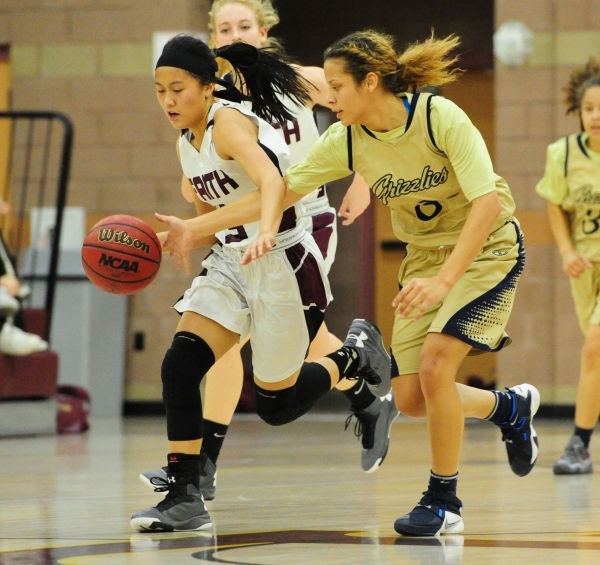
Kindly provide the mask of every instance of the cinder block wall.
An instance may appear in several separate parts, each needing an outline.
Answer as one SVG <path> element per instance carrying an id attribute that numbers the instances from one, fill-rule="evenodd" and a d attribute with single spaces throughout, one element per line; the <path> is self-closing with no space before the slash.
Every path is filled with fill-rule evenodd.
<path id="1" fill-rule="evenodd" d="M 209 0 L 63 0 L 54 3 L 41 0 L 4 0 L 0 5 L 0 43 L 10 43 L 13 78 L 13 109 L 53 109 L 70 114 L 75 124 L 76 134 L 69 204 L 85 206 L 91 221 L 112 213 L 128 213 L 147 218 L 156 210 L 183 215 L 194 214 L 178 195 L 179 168 L 174 149 L 176 135 L 156 104 L 151 70 L 152 32 L 159 30 L 205 30 Z M 535 34 L 535 52 L 528 64 L 518 69 L 496 68 L 496 169 L 508 180 L 515 195 L 528 246 L 528 262 L 509 329 L 515 343 L 499 356 L 499 376 L 505 384 L 528 380 L 540 386 L 545 402 L 573 403 L 582 338 L 576 322 L 566 280 L 545 219 L 544 203 L 533 190 L 543 172 L 546 144 L 578 129 L 577 119 L 564 117 L 561 89 L 570 71 L 600 49 L 600 0 L 496 0 L 496 26 L 512 18 L 525 22 Z M 152 287 L 130 298 L 128 337 L 141 330 L 146 333 L 146 350 L 136 353 L 128 343 L 127 400 L 155 400 L 160 398 L 159 366 L 178 319 L 168 308 L 186 287 L 189 279 L 166 262 Z"/>
<path id="2" fill-rule="evenodd" d="M 590 55 L 600 55 L 600 0 L 495 0 L 496 28 L 508 20 L 521 20 L 535 33 L 535 51 L 527 64 L 518 68 L 506 68 L 497 63 L 495 71 L 496 121 L 496 169 L 509 182 L 517 203 L 517 214 L 525 230 L 528 258 L 509 329 L 514 342 L 499 358 L 499 373 L 503 384 L 530 381 L 540 387 L 544 403 L 573 404 L 579 372 L 579 354 L 583 338 L 575 317 L 567 277 L 562 272 L 560 259 L 552 239 L 546 217 L 544 200 L 536 195 L 534 188 L 544 171 L 546 146 L 559 137 L 579 131 L 578 118 L 565 116 L 562 91 L 572 70 L 585 63 Z"/>
<path id="3" fill-rule="evenodd" d="M 89 223 L 110 214 L 121 213 L 150 218 L 155 211 L 190 216 L 194 212 L 179 194 L 180 169 L 175 152 L 176 132 L 165 119 L 156 101 L 152 70 L 152 35 L 154 31 L 188 30 L 205 31 L 209 0 L 63 0 L 56 2 L 37 0 L 4 0 L 0 4 L 0 43 L 9 43 L 13 85 L 12 108 L 55 110 L 68 114 L 75 124 L 75 141 L 68 205 L 86 207 Z M 137 353 L 128 342 L 126 400 L 155 400 L 160 398 L 160 362 L 171 340 L 178 316 L 168 308 L 187 287 L 189 277 L 176 271 L 170 261 L 166 261 L 156 281 L 149 288 L 130 298 L 128 340 L 139 330 L 146 334 L 146 349 Z"/>

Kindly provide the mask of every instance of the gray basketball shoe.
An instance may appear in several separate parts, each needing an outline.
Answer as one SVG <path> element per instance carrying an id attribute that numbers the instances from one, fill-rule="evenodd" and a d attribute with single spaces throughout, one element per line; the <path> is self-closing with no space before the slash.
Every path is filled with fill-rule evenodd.
<path id="1" fill-rule="evenodd" d="M 569 439 L 563 455 L 554 463 L 553 470 L 554 474 L 558 475 L 571 474 L 587 474 L 593 472 L 593 466 L 589 451 L 584 445 L 583 441 L 578 435 L 572 435 Z"/>
<path id="2" fill-rule="evenodd" d="M 199 491 L 202 495 L 205 501 L 212 501 L 215 497 L 217 478 L 217 471 L 215 465 L 206 454 L 202 454 L 200 460 L 200 464 Z M 139 478 L 143 483 L 157 492 L 163 492 L 163 488 L 167 480 L 167 475 L 168 467 L 166 466 L 159 469 L 145 471 L 140 474 Z"/>
<path id="3" fill-rule="evenodd" d="M 362 439 L 362 448 L 361 461 L 362 469 L 367 473 L 371 473 L 377 470 L 382 463 L 388 451 L 390 432 L 393 421 L 399 416 L 399 412 L 395 405 L 392 392 L 382 398 L 376 398 L 367 408 L 360 410 L 351 409 L 353 413 L 346 419 L 345 430 L 349 427 L 352 418 L 356 417 L 354 432 L 357 437 Z"/>
<path id="4" fill-rule="evenodd" d="M 170 487 L 165 499 L 155 507 L 151 507 L 134 514 L 129 523 L 134 530 L 142 532 L 152 532 L 161 531 L 166 532 L 203 530 L 212 527 L 212 521 L 206 509 L 202 496 L 195 486 L 191 484 Z"/>
<path id="5" fill-rule="evenodd" d="M 212 522 L 206 508 L 202 495 L 193 483 L 199 471 L 199 460 L 183 459 L 180 454 L 169 454 L 169 466 L 167 472 L 167 478 L 163 486 L 155 490 L 167 491 L 166 497 L 154 507 L 147 508 L 133 515 L 130 521 L 130 525 L 135 531 L 148 532 L 162 531 L 166 532 L 203 530 L 212 527 Z"/>
<path id="6" fill-rule="evenodd" d="M 376 396 L 382 398 L 389 394 L 391 390 L 391 360 L 384 346 L 380 330 L 375 324 L 363 319 L 354 319 L 343 346 L 354 348 L 359 354 L 359 363 L 357 374 L 363 377 L 372 393 Z"/>

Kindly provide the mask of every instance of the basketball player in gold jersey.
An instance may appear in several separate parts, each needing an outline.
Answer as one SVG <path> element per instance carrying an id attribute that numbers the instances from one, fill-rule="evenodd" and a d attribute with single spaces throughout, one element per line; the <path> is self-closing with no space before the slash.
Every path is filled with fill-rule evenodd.
<path id="1" fill-rule="evenodd" d="M 324 69 L 330 92 L 329 101 L 341 122 L 332 125 L 313 146 L 305 159 L 287 170 L 285 206 L 324 183 L 359 172 L 382 202 L 391 208 L 394 233 L 409 246 L 397 280 L 402 288 L 392 302 L 396 312 L 392 345 L 392 385 L 397 406 L 407 417 L 428 418 L 432 465 L 427 491 L 414 509 L 396 520 L 394 527 L 399 534 L 423 536 L 458 533 L 464 529 L 460 500 L 457 496 L 458 467 L 465 416 L 489 420 L 500 427 L 512 471 L 520 477 L 529 474 L 538 457 L 538 439 L 531 422 L 541 402 L 538 390 L 529 384 L 516 385 L 505 392 L 479 390 L 455 382 L 457 370 L 467 354 L 498 351 L 511 342 L 504 332 L 525 258 L 522 233 L 513 214 L 515 205 L 506 182 L 494 173 L 489 155 L 481 136 L 464 112 L 449 100 L 428 93 L 410 94 L 427 85 L 441 87 L 458 78 L 451 52 L 460 42 L 455 36 L 415 43 L 398 55 L 391 37 L 374 31 L 352 33 L 326 49 Z M 186 222 L 161 217 L 171 225 L 165 247 L 182 261 L 195 240 L 253 211 L 260 218 L 261 204 L 256 196 L 249 195 L 226 213 L 220 210 Z M 262 245 L 252 245 L 242 261 L 256 260 L 268 250 Z M 263 213 L 272 214 L 267 201 Z"/>
<path id="2" fill-rule="evenodd" d="M 545 175 L 536 187 L 537 192 L 546 199 L 551 228 L 562 259 L 563 270 L 569 277 L 578 320 L 585 337 L 581 355 L 581 364 L 576 404 L 574 433 L 569 439 L 564 453 L 554 465 L 554 474 L 572 474 L 591 473 L 593 469 L 589 449 L 589 442 L 600 413 L 600 271 L 600 62 L 592 57 L 584 67 L 572 73 L 566 92 L 567 113 L 578 113 L 583 131 L 560 139 L 548 146 Z"/>

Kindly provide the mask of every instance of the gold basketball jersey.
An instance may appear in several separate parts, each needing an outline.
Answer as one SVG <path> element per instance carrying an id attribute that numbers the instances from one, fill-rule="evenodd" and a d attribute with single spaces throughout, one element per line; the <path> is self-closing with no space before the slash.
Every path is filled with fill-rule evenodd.
<path id="1" fill-rule="evenodd" d="M 575 134 L 559 140 L 553 144 L 564 151 L 564 169 L 567 191 L 560 205 L 569 215 L 573 241 L 577 251 L 591 260 L 596 262 L 600 261 L 600 162 L 594 159 L 590 150 L 586 147 L 584 134 Z"/>
<path id="2" fill-rule="evenodd" d="M 352 125 L 347 130 L 349 167 L 362 175 L 379 200 L 391 208 L 392 222 L 395 235 L 402 241 L 424 247 L 452 246 L 456 244 L 471 207 L 471 200 L 496 188 L 502 203 L 502 212 L 494 227 L 494 231 L 511 219 L 515 205 L 505 180 L 494 174 L 488 155 L 482 162 L 487 170 L 481 172 L 481 193 L 477 194 L 477 173 L 469 172 L 471 191 L 462 186 L 455 169 L 444 149 L 444 140 L 435 139 L 431 118 L 433 96 L 426 94 L 418 94 L 411 97 L 409 115 L 404 134 L 392 143 L 387 143 L 377 138 L 377 134 L 360 125 Z M 459 125 L 465 136 L 481 136 L 461 110 L 463 122 Z M 438 98 L 442 104 L 454 104 L 449 101 Z M 438 118 L 444 119 L 444 112 L 438 111 Z M 481 139 L 481 151 L 487 151 Z"/>

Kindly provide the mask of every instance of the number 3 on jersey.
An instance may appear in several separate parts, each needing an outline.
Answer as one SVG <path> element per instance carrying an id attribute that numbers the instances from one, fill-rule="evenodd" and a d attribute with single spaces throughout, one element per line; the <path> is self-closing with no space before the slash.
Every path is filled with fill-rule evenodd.
<path id="1" fill-rule="evenodd" d="M 588 209 L 587 214 L 588 218 L 582 221 L 582 230 L 585 235 L 590 235 L 596 232 L 600 227 L 600 212 L 596 210 Z M 593 217 L 594 213 L 597 214 Z"/>

